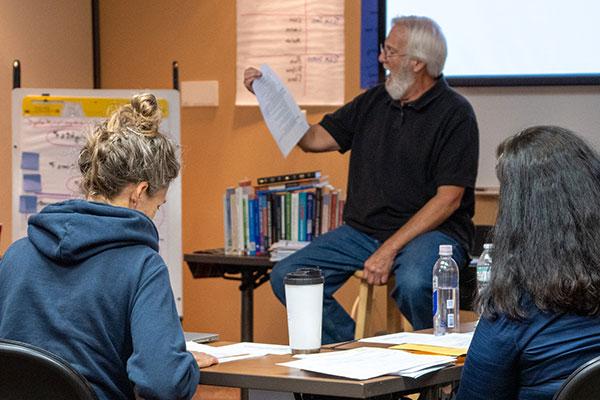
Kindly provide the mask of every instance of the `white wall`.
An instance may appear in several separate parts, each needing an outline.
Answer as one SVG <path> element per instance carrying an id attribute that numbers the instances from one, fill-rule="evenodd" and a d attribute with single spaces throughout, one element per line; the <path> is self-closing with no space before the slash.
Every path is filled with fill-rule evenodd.
<path id="1" fill-rule="evenodd" d="M 600 152 L 600 86 L 550 86 L 548 87 L 463 87 L 456 89 L 467 97 L 475 109 L 480 131 L 480 151 L 479 172 L 477 182 L 478 187 L 499 186 L 495 175 L 495 153 L 497 145 L 505 138 L 527 127 L 534 125 L 558 125 L 578 132 L 596 149 Z"/>

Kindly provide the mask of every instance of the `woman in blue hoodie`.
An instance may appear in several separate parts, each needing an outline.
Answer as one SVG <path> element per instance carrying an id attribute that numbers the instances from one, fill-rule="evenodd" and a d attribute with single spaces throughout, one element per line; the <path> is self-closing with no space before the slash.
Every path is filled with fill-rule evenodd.
<path id="1" fill-rule="evenodd" d="M 100 399 L 189 399 L 194 395 L 199 381 L 199 368 L 217 362 L 213 357 L 200 353 L 192 354 L 187 351 L 169 280 L 167 267 L 158 252 L 158 232 L 151 219 L 165 200 L 169 184 L 178 174 L 180 168 L 174 143 L 157 130 L 161 119 L 157 98 L 151 94 L 133 96 L 131 103 L 120 108 L 90 135 L 79 156 L 79 166 L 82 176 L 82 187 L 86 200 L 72 200 L 50 205 L 29 219 L 28 236 L 10 246 L 0 264 L 0 337 L 29 343 L 61 356 L 88 379 Z"/>

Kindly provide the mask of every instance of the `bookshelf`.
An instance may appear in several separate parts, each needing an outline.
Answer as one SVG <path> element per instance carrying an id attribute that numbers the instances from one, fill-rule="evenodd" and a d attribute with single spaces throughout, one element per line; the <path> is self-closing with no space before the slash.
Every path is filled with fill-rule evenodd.
<path id="1" fill-rule="evenodd" d="M 250 181 L 239 182 L 238 187 L 228 187 L 223 195 L 224 223 L 224 252 L 228 255 L 267 255 L 270 247 L 278 241 L 309 242 L 320 235 L 341 226 L 345 200 L 343 192 L 330 185 L 326 176 L 322 176 L 320 170 L 269 177 L 257 178 L 257 186 L 252 186 Z"/>

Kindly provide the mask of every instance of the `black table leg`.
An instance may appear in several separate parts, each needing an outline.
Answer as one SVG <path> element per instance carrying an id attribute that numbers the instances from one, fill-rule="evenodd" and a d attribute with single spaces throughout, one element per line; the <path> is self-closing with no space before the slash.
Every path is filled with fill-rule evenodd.
<path id="1" fill-rule="evenodd" d="M 253 304 L 254 276 L 252 271 L 242 271 L 242 283 L 240 287 L 241 297 L 241 342 L 253 342 Z M 241 389 L 241 400 L 248 400 L 249 397 L 247 389 Z"/>
<path id="2" fill-rule="evenodd" d="M 241 295 L 241 341 L 246 342 L 253 342 L 253 304 L 254 276 L 252 272 L 244 270 L 242 273 L 242 283 L 240 287 Z"/>

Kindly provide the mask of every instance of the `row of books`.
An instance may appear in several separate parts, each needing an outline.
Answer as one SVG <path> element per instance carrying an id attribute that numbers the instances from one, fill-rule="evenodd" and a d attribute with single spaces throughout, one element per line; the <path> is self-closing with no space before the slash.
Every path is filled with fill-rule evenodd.
<path id="1" fill-rule="evenodd" d="M 271 245 L 282 240 L 308 242 L 320 235 L 341 225 L 345 200 L 341 191 L 330 186 L 326 178 L 319 177 L 286 183 L 284 186 L 270 187 L 263 185 L 254 187 L 247 181 L 234 188 L 228 188 L 223 196 L 224 218 L 224 246 L 226 254 L 249 255 L 267 255 Z"/>

